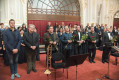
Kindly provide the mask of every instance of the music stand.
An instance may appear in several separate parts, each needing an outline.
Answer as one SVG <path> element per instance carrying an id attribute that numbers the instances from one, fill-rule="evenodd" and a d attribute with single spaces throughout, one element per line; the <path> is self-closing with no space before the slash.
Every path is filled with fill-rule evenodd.
<path id="1" fill-rule="evenodd" d="M 89 54 L 81 54 L 77 55 L 74 55 L 69 57 L 66 61 L 66 67 L 75 66 L 76 64 L 76 80 L 77 80 L 77 65 L 83 64 L 84 60 L 85 61 Z M 68 80 L 68 68 L 67 70 L 67 80 Z"/>
<path id="2" fill-rule="evenodd" d="M 108 64 L 108 70 L 107 74 L 105 74 L 101 79 L 97 79 L 100 80 L 105 79 L 114 80 L 112 79 L 111 79 L 109 74 L 110 64 L 110 56 L 111 52 L 110 50 L 108 57 L 109 58 L 108 61 L 109 61 Z M 112 48 L 112 46 L 107 46 L 110 47 Z"/>

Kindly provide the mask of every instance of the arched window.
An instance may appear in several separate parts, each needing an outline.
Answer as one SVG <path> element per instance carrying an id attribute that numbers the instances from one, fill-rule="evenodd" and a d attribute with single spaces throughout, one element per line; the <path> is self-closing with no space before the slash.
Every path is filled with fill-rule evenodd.
<path id="1" fill-rule="evenodd" d="M 39 19 L 44 19 L 44 18 L 48 20 L 50 20 L 49 16 L 50 17 L 53 17 L 51 18 L 55 20 L 59 18 L 59 20 L 64 20 L 66 21 L 70 19 L 73 21 L 73 20 L 75 21 L 79 21 L 80 19 L 80 8 L 78 0 L 28 0 L 28 19 L 35 18 L 36 16 L 36 20 L 37 19 L 39 15 Z M 42 18 L 41 16 L 42 14 Z"/>
<path id="2" fill-rule="evenodd" d="M 117 11 L 114 16 L 114 18 L 119 18 L 119 11 Z"/>

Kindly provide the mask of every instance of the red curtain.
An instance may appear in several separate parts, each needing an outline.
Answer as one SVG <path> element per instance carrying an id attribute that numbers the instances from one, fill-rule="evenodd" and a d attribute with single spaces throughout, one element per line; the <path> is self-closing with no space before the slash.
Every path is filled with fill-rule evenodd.
<path id="1" fill-rule="evenodd" d="M 112 24 L 118 28 L 119 28 L 119 18 L 114 18 L 114 23 Z"/>
<path id="2" fill-rule="evenodd" d="M 117 22 L 118 21 L 114 21 L 114 27 L 115 25 L 118 29 L 119 27 L 119 21 Z"/>
<path id="3" fill-rule="evenodd" d="M 50 21 L 38 20 L 29 20 L 27 21 L 29 26 L 29 24 L 34 24 L 36 26 L 37 30 L 40 35 L 40 42 L 39 40 L 40 44 L 43 44 L 43 36 L 46 31 L 46 27 L 49 21 L 50 22 L 51 22 L 51 26 L 52 24 L 54 27 L 55 23 L 56 22 L 61 25 L 61 22 L 64 22 L 65 25 L 69 25 L 71 22 L 72 26 L 75 24 L 81 25 L 80 24 L 80 22 L 75 22 L 67 21 Z"/>

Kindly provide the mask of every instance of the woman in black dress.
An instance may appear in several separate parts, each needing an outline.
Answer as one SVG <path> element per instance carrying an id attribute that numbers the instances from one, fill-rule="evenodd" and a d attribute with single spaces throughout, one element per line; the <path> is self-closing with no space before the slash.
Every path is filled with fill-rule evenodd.
<path id="1" fill-rule="evenodd" d="M 80 53 L 81 54 L 88 54 L 88 41 L 86 39 L 85 42 L 81 44 Z M 85 36 L 86 34 L 88 38 L 88 29 L 87 27 L 83 33 Z"/>
<path id="2" fill-rule="evenodd" d="M 27 32 L 26 24 L 22 24 L 22 30 L 25 32 Z"/>
<path id="3" fill-rule="evenodd" d="M 63 30 L 64 29 L 60 28 L 60 32 L 58 32 L 59 44 L 59 52 L 63 53 L 62 52 L 62 46 L 63 48 L 61 40 L 63 32 Z"/>
<path id="4" fill-rule="evenodd" d="M 3 50 L 3 54 L 4 64 L 7 66 L 9 66 L 9 62 L 8 55 L 6 52 L 5 45 L 4 44 L 4 40 L 2 39 L 3 40 L 2 44 L 3 48 L 2 46 Z M 5 31 L 6 30 L 10 27 L 5 27 Z M 4 34 L 4 33 L 3 32 L 3 34 Z M 1 36 L 2 36 L 2 35 L 1 34 Z"/>
<path id="5" fill-rule="evenodd" d="M 21 45 L 19 53 L 19 57 L 18 62 L 21 64 L 25 62 L 26 62 L 26 57 L 24 49 L 25 45 L 24 44 L 23 38 L 24 30 L 22 30 L 24 29 L 20 30 L 21 38 Z"/>

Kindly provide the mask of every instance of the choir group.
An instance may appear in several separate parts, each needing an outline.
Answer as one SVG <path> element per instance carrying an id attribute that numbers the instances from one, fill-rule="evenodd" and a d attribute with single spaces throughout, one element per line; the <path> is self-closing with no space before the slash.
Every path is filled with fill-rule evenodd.
<path id="1" fill-rule="evenodd" d="M 95 58 L 96 50 L 98 49 L 102 51 L 103 51 L 102 58 L 102 63 L 108 63 L 108 55 L 111 50 L 111 47 L 106 46 L 109 45 L 111 43 L 114 45 L 118 45 L 119 41 L 119 28 L 117 29 L 115 25 L 114 28 L 112 26 L 108 27 L 106 23 L 103 27 L 103 24 L 100 25 L 98 24 L 97 23 L 95 27 L 93 22 L 90 26 L 88 22 L 87 25 L 88 26 L 83 27 L 83 25 L 77 25 L 79 24 L 71 25 L 73 24 L 65 25 L 64 21 L 61 24 L 55 23 L 55 26 L 52 26 L 51 22 L 48 22 L 48 24 L 46 27 L 46 32 L 43 37 L 43 41 L 45 45 L 45 49 L 47 52 L 47 49 L 48 45 L 52 45 L 52 53 L 54 53 L 59 52 L 63 54 L 65 58 L 64 62 L 66 61 L 69 56 L 81 54 L 89 54 L 89 62 L 91 63 L 95 63 Z M 20 76 L 17 72 L 17 63 L 22 63 L 27 62 L 27 66 L 28 66 L 27 70 L 27 74 L 30 74 L 31 69 L 32 70 L 35 72 L 37 72 L 36 67 L 36 60 L 39 61 L 40 61 L 39 54 L 39 42 L 40 36 L 37 32 L 35 25 L 31 24 L 29 24 L 28 29 L 28 31 L 25 24 L 22 25 L 22 27 L 15 28 L 15 20 L 11 19 L 9 22 L 9 28 L 8 26 L 4 28 L 4 24 L 2 22 L 0 25 L 1 26 L 0 31 L 0 51 L 1 51 L 0 55 L 3 55 L 4 60 L 4 64 L 10 66 L 11 75 L 11 79 L 14 80 L 14 78 L 15 76 L 19 78 L 20 78 Z"/>

